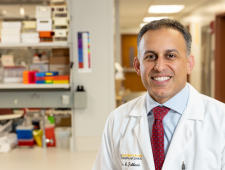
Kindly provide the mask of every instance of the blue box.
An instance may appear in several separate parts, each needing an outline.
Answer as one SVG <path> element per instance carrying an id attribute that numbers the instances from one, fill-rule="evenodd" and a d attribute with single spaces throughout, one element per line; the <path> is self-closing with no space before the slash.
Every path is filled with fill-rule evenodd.
<path id="1" fill-rule="evenodd" d="M 32 139 L 33 137 L 33 133 L 32 135 L 33 130 L 33 126 L 23 127 L 25 126 L 18 126 L 16 127 L 17 139 Z"/>

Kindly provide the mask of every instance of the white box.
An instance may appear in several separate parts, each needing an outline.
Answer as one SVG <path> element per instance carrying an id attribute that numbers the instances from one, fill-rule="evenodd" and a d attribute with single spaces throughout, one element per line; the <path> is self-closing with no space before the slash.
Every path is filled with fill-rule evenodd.
<path id="1" fill-rule="evenodd" d="M 21 24 L 22 26 L 21 22 L 2 22 L 2 28 L 5 29 L 6 27 L 6 29 L 10 28 L 21 29 Z"/>
<path id="2" fill-rule="evenodd" d="M 40 42 L 40 38 L 22 38 L 22 42 L 25 43 L 39 43 Z"/>
<path id="3" fill-rule="evenodd" d="M 1 32 L 2 36 L 20 36 L 21 32 L 20 33 L 20 29 L 13 29 L 9 28 L 7 29 L 2 29 Z"/>
<path id="4" fill-rule="evenodd" d="M 37 19 L 44 18 L 51 18 L 51 7 L 47 6 L 36 6 L 36 17 Z"/>
<path id="5" fill-rule="evenodd" d="M 39 38 L 39 33 L 21 33 L 21 38 Z"/>
<path id="6" fill-rule="evenodd" d="M 36 21 L 23 21 L 23 29 L 36 29 Z"/>
<path id="7" fill-rule="evenodd" d="M 37 31 L 52 31 L 52 19 L 37 19 Z"/>
<path id="8" fill-rule="evenodd" d="M 23 77 L 4 77 L 4 83 L 22 83 L 23 81 Z"/>
<path id="9" fill-rule="evenodd" d="M 68 35 L 68 31 L 66 30 L 54 30 L 54 34 L 55 32 L 54 36 L 57 37 L 67 37 Z"/>
<path id="10" fill-rule="evenodd" d="M 53 19 L 54 25 L 58 26 L 59 25 L 67 25 L 68 26 L 69 25 L 68 21 L 69 23 L 68 18 L 55 18 Z"/>
<path id="11" fill-rule="evenodd" d="M 1 41 L 3 43 L 20 43 L 20 36 L 3 36 L 2 34 Z"/>

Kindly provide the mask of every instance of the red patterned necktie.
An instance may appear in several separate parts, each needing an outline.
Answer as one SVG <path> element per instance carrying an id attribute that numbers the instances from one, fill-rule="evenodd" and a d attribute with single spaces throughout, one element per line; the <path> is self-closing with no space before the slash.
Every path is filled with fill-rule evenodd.
<path id="1" fill-rule="evenodd" d="M 152 133 L 151 142 L 153 154 L 155 166 L 155 170 L 161 170 L 164 162 L 164 134 L 163 123 L 162 121 L 165 116 L 169 111 L 170 110 L 169 108 L 161 107 L 158 106 L 152 109 L 154 116 L 154 120 L 152 128 Z"/>

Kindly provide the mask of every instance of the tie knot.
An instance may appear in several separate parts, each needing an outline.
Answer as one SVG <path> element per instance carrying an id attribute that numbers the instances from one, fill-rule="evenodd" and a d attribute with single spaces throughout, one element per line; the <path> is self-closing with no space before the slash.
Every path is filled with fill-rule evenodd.
<path id="1" fill-rule="evenodd" d="M 170 109 L 169 108 L 157 106 L 158 107 L 153 108 L 152 110 L 154 115 L 154 119 L 156 119 L 163 120 L 163 119 L 169 111 Z"/>

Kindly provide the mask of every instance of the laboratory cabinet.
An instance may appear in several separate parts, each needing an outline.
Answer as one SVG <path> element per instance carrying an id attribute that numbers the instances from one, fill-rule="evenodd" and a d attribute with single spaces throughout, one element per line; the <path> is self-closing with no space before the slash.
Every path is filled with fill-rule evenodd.
<path id="1" fill-rule="evenodd" d="M 35 91 L 29 92 L 25 91 L 19 92 L 0 92 L 0 108 L 27 108 L 25 107 L 32 108 L 73 108 L 74 98 L 74 93 L 69 91 L 56 91 L 48 92 L 50 91 L 44 92 Z"/>

